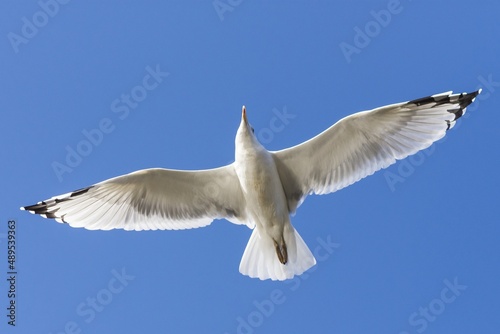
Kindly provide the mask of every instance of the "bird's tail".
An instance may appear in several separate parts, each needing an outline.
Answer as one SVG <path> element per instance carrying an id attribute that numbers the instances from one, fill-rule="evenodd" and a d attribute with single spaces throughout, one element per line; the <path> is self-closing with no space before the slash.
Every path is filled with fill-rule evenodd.
<path id="1" fill-rule="evenodd" d="M 296 230 L 289 224 L 284 230 L 284 238 L 287 246 L 288 260 L 285 266 L 280 262 L 276 253 L 276 250 L 271 238 L 261 237 L 258 228 L 254 228 L 252 234 L 244 252 L 239 269 L 243 275 L 247 275 L 253 278 L 279 280 L 292 279 L 295 275 L 299 275 L 316 264 L 316 260 L 306 244 Z"/>

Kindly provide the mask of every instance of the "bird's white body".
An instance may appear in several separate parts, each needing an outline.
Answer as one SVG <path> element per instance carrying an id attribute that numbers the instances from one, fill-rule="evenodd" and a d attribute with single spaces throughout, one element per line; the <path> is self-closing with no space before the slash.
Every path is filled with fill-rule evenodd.
<path id="1" fill-rule="evenodd" d="M 110 179 L 76 191 L 58 196 L 21 209 L 77 227 L 105 230 L 120 228 L 128 230 L 186 229 L 207 226 L 215 219 L 224 218 L 236 224 L 244 224 L 253 230 L 240 264 L 240 273 L 261 279 L 284 280 L 301 274 L 316 263 L 313 255 L 290 221 L 290 217 L 309 194 L 325 194 L 337 191 L 395 162 L 428 147 L 443 136 L 465 112 L 466 108 L 481 91 L 471 93 L 455 94 L 448 92 L 353 114 L 342 119 L 315 137 L 301 144 L 279 151 L 267 151 L 258 141 L 247 119 L 245 106 L 242 111 L 242 118 L 235 140 L 235 162 L 219 168 L 194 171 L 185 171 L 157 168 L 142 170 Z"/>
<path id="2" fill-rule="evenodd" d="M 255 223 L 257 228 L 261 231 L 261 235 L 264 233 L 275 240 L 279 240 L 282 235 L 284 226 L 290 223 L 288 207 L 281 181 L 272 156 L 254 137 L 246 134 L 248 130 L 245 124 L 242 124 L 238 131 L 235 142 L 235 168 L 245 199 L 247 213 Z"/>
<path id="3" fill-rule="evenodd" d="M 245 200 L 245 209 L 249 219 L 255 223 L 255 227 L 240 264 L 240 272 L 251 277 L 274 277 L 278 279 L 285 279 L 301 273 L 315 264 L 315 260 L 310 251 L 300 237 L 296 238 L 296 232 L 290 221 L 290 212 L 284 189 L 272 153 L 268 151 L 257 141 L 255 135 L 248 133 L 253 131 L 247 121 L 245 108 L 243 108 L 243 117 L 235 139 L 235 160 L 234 167 L 242 189 Z M 297 245 L 300 253 L 306 254 L 300 258 L 297 258 Z"/>

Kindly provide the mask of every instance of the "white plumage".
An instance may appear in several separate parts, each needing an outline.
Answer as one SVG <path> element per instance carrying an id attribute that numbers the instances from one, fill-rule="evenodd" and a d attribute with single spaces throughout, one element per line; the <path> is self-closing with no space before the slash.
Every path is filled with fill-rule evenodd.
<path id="1" fill-rule="evenodd" d="M 279 151 L 267 151 L 258 141 L 247 119 L 245 106 L 242 111 L 242 119 L 236 137 L 235 163 L 211 170 L 185 171 L 158 168 L 142 170 L 110 179 L 76 191 L 55 197 L 21 209 L 76 227 L 104 230 L 119 228 L 127 230 L 167 230 L 186 229 L 207 226 L 215 219 L 226 219 L 236 224 L 244 224 L 253 230 L 240 264 L 240 273 L 262 279 L 283 280 L 301 274 L 316 263 L 312 253 L 290 222 L 290 216 L 309 194 L 327 194 L 341 189 L 395 162 L 428 147 L 443 136 L 465 112 L 466 108 L 481 91 L 456 95 L 449 92 L 357 113 L 344 118 L 317 136 L 299 145 Z"/>

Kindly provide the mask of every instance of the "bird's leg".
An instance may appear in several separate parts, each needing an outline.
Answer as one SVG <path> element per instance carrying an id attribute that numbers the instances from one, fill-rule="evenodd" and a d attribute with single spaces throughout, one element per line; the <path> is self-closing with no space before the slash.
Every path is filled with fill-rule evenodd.
<path id="1" fill-rule="evenodd" d="M 273 239 L 277 255 L 279 260 L 282 264 L 286 264 L 288 260 L 287 247 L 285 242 L 283 236 L 281 238 L 281 242 L 280 244 Z"/>

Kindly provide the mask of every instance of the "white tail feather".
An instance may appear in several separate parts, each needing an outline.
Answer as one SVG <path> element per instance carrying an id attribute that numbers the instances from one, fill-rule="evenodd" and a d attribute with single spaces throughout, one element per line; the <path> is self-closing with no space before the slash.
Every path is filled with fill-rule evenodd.
<path id="1" fill-rule="evenodd" d="M 253 278 L 277 280 L 284 280 L 293 278 L 295 275 L 299 275 L 316 264 L 316 260 L 306 244 L 294 228 L 289 224 L 289 228 L 285 228 L 284 233 L 284 237 L 288 252 L 288 261 L 285 266 L 279 262 L 272 239 L 266 236 L 262 238 L 257 227 L 255 228 L 245 249 L 240 265 L 239 270 L 243 275 L 247 275 Z"/>

